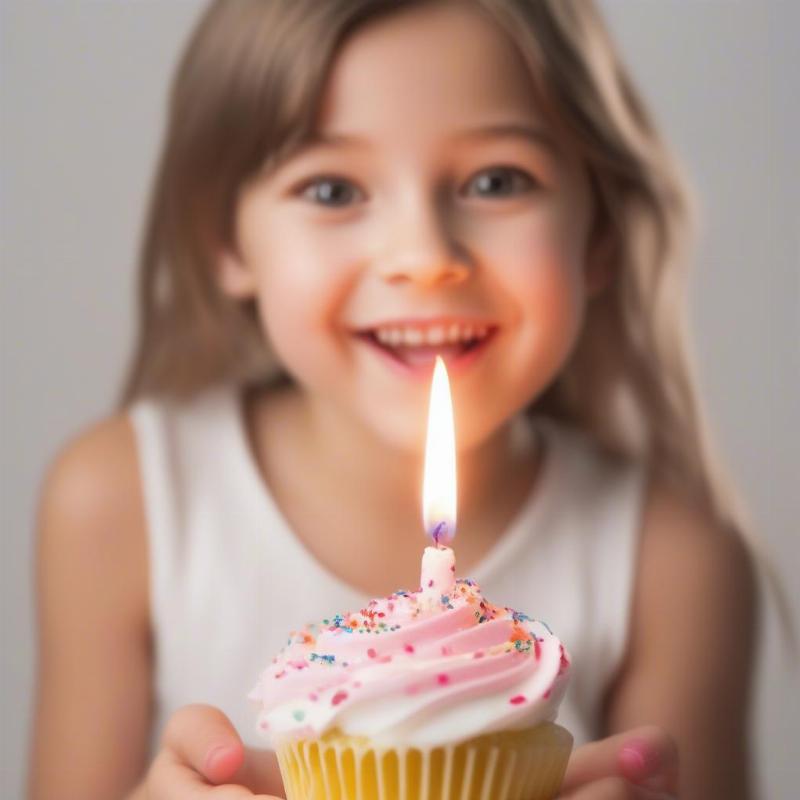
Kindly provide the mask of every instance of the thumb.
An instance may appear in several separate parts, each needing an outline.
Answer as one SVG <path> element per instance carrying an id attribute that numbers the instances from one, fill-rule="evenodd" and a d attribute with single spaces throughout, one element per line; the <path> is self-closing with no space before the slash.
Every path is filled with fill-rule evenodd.
<path id="1" fill-rule="evenodd" d="M 678 772 L 678 754 L 677 747 L 672 737 L 658 726 L 642 726 L 577 748 L 570 759 L 565 775 L 561 791 L 566 794 L 590 782 L 613 776 L 622 777 L 635 784 L 669 792 L 677 792 Z"/>
<path id="2" fill-rule="evenodd" d="M 181 762 L 191 767 L 209 782 L 216 784 L 228 782 L 241 766 L 244 758 L 244 749 L 240 738 L 229 719 L 219 709 L 206 705 L 187 705 L 175 712 L 169 720 L 162 738 L 162 748 L 170 751 Z"/>

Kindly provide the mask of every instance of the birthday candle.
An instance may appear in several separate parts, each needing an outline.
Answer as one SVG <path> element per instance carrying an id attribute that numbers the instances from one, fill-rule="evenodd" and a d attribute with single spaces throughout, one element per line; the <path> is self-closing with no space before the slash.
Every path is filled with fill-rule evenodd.
<path id="1" fill-rule="evenodd" d="M 455 561 L 454 550 L 445 545 L 454 538 L 456 527 L 456 490 L 455 439 L 452 403 L 447 372 L 442 358 L 437 356 L 431 386 L 423 485 L 423 519 L 426 534 L 433 539 L 434 544 L 425 548 L 422 559 L 421 572 L 421 587 L 423 598 L 437 601 L 440 597 L 453 591 L 455 584 Z"/>

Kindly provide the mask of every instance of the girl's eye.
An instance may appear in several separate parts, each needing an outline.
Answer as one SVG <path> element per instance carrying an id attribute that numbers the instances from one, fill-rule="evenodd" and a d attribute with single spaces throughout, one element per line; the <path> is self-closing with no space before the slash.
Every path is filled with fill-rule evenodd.
<path id="1" fill-rule="evenodd" d="M 359 195 L 360 191 L 347 180 L 334 177 L 320 177 L 307 182 L 300 190 L 301 195 L 315 203 L 332 208 L 339 208 L 349 205 L 354 195 Z"/>
<path id="2" fill-rule="evenodd" d="M 524 171 L 513 167 L 493 167 L 478 174 L 472 182 L 480 196 L 489 196 L 502 197 L 514 194 L 514 190 L 517 186 L 520 191 L 529 191 L 538 185 L 537 181 Z"/>
<path id="3" fill-rule="evenodd" d="M 471 183 L 475 186 L 480 197 L 503 197 L 530 190 L 538 186 L 538 182 L 523 170 L 512 167 L 493 167 L 478 174 Z M 325 176 L 312 179 L 304 184 L 299 191 L 302 197 L 316 204 L 331 208 L 344 208 L 363 197 L 363 193 L 348 180 L 333 176 Z"/>

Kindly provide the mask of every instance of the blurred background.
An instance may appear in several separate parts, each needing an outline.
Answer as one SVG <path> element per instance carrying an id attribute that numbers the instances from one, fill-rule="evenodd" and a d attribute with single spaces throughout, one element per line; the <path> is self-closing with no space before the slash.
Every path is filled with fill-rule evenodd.
<path id="1" fill-rule="evenodd" d="M 182 44 L 204 1 L 180 0 L 3 0 L 0 22 L 0 78 L 2 89 L 2 298 L 0 349 L 2 496 L 0 679 L 0 798 L 22 797 L 34 664 L 32 561 L 35 502 L 43 471 L 59 444 L 112 407 L 133 337 L 134 265 L 144 206 L 163 125 L 167 84 Z M 800 437 L 795 417 L 800 408 L 800 109 L 797 100 L 799 5 L 792 0 L 600 0 L 619 44 L 664 130 L 691 173 L 703 210 L 702 232 L 691 289 L 695 347 L 702 386 L 719 444 L 787 585 L 795 615 L 800 616 L 799 536 Z M 799 792 L 800 682 L 781 645 L 772 605 L 761 632 L 742 630 L 742 648 L 759 642 L 762 650 L 753 737 L 762 798 L 794 798 Z"/>

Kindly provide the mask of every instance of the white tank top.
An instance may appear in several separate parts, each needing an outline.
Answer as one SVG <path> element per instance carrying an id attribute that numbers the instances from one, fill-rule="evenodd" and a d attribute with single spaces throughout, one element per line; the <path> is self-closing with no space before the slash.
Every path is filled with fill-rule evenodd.
<path id="1" fill-rule="evenodd" d="M 294 536 L 259 472 L 246 437 L 239 389 L 225 386 L 206 391 L 185 405 L 150 399 L 139 400 L 129 409 L 137 441 L 148 529 L 151 613 L 155 648 L 156 742 L 167 718 L 181 705 L 200 702 L 217 706 L 227 714 L 249 747 L 266 747 L 255 731 L 256 712 L 246 697 L 260 673 L 285 642 L 288 632 L 333 613 L 361 608 L 369 598 L 328 571 Z M 617 671 L 625 651 L 636 559 L 644 469 L 612 459 L 592 446 L 581 433 L 542 419 L 536 422 L 545 438 L 546 454 L 540 478 L 513 523 L 471 575 L 490 599 L 547 622 L 572 655 L 573 677 L 557 718 L 580 743 L 599 737 L 602 697 Z"/>

